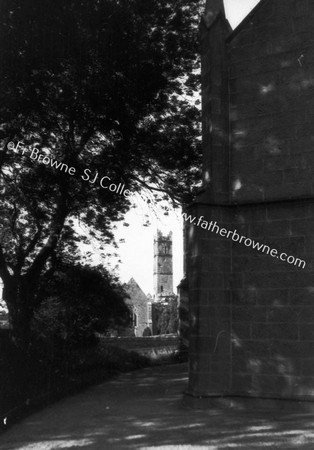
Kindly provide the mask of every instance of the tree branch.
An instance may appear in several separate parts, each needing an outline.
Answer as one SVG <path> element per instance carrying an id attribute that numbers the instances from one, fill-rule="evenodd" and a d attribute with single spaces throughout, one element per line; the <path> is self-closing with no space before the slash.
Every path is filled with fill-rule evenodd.
<path id="1" fill-rule="evenodd" d="M 32 252 L 36 245 L 39 239 L 43 228 L 41 224 L 38 224 L 37 226 L 37 230 L 33 238 L 27 247 L 25 251 L 25 258 Z"/>
<path id="2" fill-rule="evenodd" d="M 175 195 L 171 192 L 165 189 L 156 187 L 157 186 L 152 186 L 148 184 L 141 179 L 134 175 L 132 175 L 132 178 L 136 181 L 142 186 L 151 191 L 161 192 L 162 193 L 166 194 L 171 198 L 174 203 L 179 203 L 180 201 L 180 199 L 175 197 Z"/>
<path id="3" fill-rule="evenodd" d="M 26 259 L 28 255 L 32 252 L 40 238 L 43 227 L 38 222 L 37 226 L 37 230 L 24 252 L 22 248 L 18 250 L 17 255 L 18 253 L 17 261 L 17 265 L 16 263 L 15 270 L 18 272 L 20 272 Z"/>
<path id="4" fill-rule="evenodd" d="M 8 269 L 8 265 L 6 262 L 2 247 L 0 244 L 0 275 L 4 283 L 10 282 L 12 278 L 12 276 L 9 271 Z"/>
<path id="5" fill-rule="evenodd" d="M 45 244 L 41 249 L 35 258 L 30 268 L 29 268 L 26 277 L 31 281 L 39 277 L 42 270 L 45 264 L 48 259 L 52 254 L 56 247 L 66 219 L 68 212 L 66 205 L 66 201 L 65 194 L 63 196 L 61 193 L 57 206 L 55 216 L 51 224 L 49 236 Z"/>
<path id="6" fill-rule="evenodd" d="M 94 132 L 94 127 L 90 127 L 87 132 L 83 134 L 80 140 L 79 149 L 80 147 L 80 152 L 82 151 L 92 136 L 93 136 Z"/>

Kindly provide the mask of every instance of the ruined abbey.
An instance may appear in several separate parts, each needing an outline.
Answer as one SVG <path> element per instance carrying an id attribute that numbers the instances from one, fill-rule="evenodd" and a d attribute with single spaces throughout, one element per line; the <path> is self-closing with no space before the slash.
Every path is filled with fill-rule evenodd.
<path id="1" fill-rule="evenodd" d="M 145 295 L 142 290 L 133 278 L 123 286 L 130 297 L 125 300 L 132 312 L 133 318 L 133 329 L 136 337 L 142 337 L 146 332 L 149 336 L 149 329 L 151 334 L 159 334 L 158 320 L 162 311 L 162 305 L 167 305 L 175 296 L 173 292 L 173 264 L 172 241 L 172 232 L 165 235 L 157 229 L 157 233 L 154 239 L 154 270 L 153 275 L 154 291 L 153 296 Z"/>

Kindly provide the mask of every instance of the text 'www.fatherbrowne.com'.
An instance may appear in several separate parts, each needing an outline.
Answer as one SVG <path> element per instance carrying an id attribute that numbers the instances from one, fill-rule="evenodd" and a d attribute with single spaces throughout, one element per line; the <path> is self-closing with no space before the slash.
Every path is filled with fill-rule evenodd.
<path id="1" fill-rule="evenodd" d="M 230 238 L 235 242 L 243 243 L 246 247 L 250 247 L 275 258 L 288 263 L 288 264 L 296 266 L 304 269 L 306 265 L 306 261 L 293 257 L 295 256 L 290 256 L 286 253 L 281 253 L 276 249 L 271 249 L 268 245 L 262 244 L 244 236 L 240 236 L 237 232 L 237 230 L 229 231 L 227 229 L 219 227 L 216 221 L 212 221 L 208 222 L 204 220 L 204 216 L 200 216 L 199 218 L 190 216 L 186 213 L 182 213 L 183 220 L 188 223 L 193 224 L 209 231 L 214 232 L 219 235 L 223 237 Z"/>

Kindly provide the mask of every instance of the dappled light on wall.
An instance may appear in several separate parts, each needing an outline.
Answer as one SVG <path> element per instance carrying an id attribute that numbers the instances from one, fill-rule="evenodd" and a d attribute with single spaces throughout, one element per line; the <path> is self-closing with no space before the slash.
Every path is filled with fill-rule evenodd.
<path id="1" fill-rule="evenodd" d="M 273 91 L 275 88 L 273 83 L 271 83 L 267 85 L 261 85 L 260 88 L 260 93 L 264 95 L 265 95 Z"/>
<path id="2" fill-rule="evenodd" d="M 237 191 L 241 190 L 242 186 L 241 180 L 240 179 L 236 179 L 236 181 L 235 179 L 232 185 L 232 194 L 235 195 Z"/>
<path id="3" fill-rule="evenodd" d="M 237 348 L 241 348 L 242 346 L 241 340 L 240 340 L 234 332 L 232 332 L 231 339 L 231 341 L 234 347 Z"/>
<path id="4" fill-rule="evenodd" d="M 275 137 L 271 136 L 269 136 L 268 138 L 267 136 L 265 147 L 266 151 L 270 153 L 270 154 L 277 155 L 281 153 L 281 143 L 279 139 Z"/>
<path id="5" fill-rule="evenodd" d="M 204 176 L 205 183 L 209 183 L 210 181 L 210 175 L 209 170 L 206 170 Z"/>

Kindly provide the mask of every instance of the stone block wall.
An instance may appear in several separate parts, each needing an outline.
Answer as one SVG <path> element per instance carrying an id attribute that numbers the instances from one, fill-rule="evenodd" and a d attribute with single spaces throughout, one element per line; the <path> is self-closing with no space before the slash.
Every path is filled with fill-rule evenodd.
<path id="1" fill-rule="evenodd" d="M 189 244 L 187 250 L 187 270 L 189 282 L 190 317 L 189 370 L 189 393 L 193 395 L 217 395 L 229 392 L 229 379 L 231 368 L 230 339 L 230 293 L 229 288 L 231 248 L 231 241 L 221 238 L 216 234 L 205 230 L 200 227 L 191 225 L 188 230 L 187 237 Z M 209 206 L 198 204 L 190 212 L 197 217 L 204 216 L 206 221 L 216 220 L 223 227 L 231 229 L 231 217 L 228 210 L 218 206 Z"/>
<path id="2" fill-rule="evenodd" d="M 314 229 L 312 225 L 314 217 L 314 200 L 295 201 L 276 203 L 272 202 L 253 206 L 240 206 L 235 209 L 233 226 L 242 234 L 242 224 L 249 224 L 248 230 L 243 231 L 256 241 L 263 242 L 281 252 L 298 257 L 307 262 L 305 268 L 301 268 L 259 252 L 238 243 L 233 243 L 231 290 L 231 315 L 230 319 L 231 333 L 232 363 L 231 392 L 239 395 L 248 394 L 261 397 L 314 399 L 314 342 L 313 338 L 314 288 Z"/>
<path id="3" fill-rule="evenodd" d="M 314 117 L 314 40 L 313 32 L 314 16 L 314 3 L 297 0 L 280 1 L 274 0 L 264 3 L 250 20 L 245 21 L 240 32 L 227 38 L 227 50 L 229 61 L 229 106 L 231 150 L 230 155 L 230 190 L 233 200 L 237 202 L 250 202 L 309 197 L 313 196 L 314 148 L 314 132 L 312 124 Z"/>
<path id="4" fill-rule="evenodd" d="M 180 348 L 179 337 L 176 335 L 158 335 L 160 336 L 140 337 L 124 337 L 108 338 L 103 336 L 99 336 L 101 342 L 105 344 L 105 345 L 122 348 L 131 352 L 136 352 L 142 355 L 150 355 L 154 353 L 160 355 L 167 353 L 177 354 Z"/>
<path id="5" fill-rule="evenodd" d="M 190 304 L 190 375 L 186 398 L 201 399 L 228 396 L 239 396 L 283 399 L 314 400 L 314 129 L 312 122 L 314 110 L 314 40 L 312 31 L 314 24 L 314 2 L 303 0 L 262 0 L 255 9 L 234 32 L 227 36 L 228 25 L 221 13 L 210 26 L 202 25 L 204 189 L 188 212 L 192 216 L 217 223 L 220 228 L 225 228 L 278 251 L 275 257 L 192 224 L 187 225 L 186 262 Z M 299 265 L 282 261 L 277 257 L 283 252 L 305 262 Z"/>
<path id="6" fill-rule="evenodd" d="M 305 268 L 299 267 L 258 251 L 213 232 L 191 225 L 187 228 L 189 247 L 187 252 L 190 308 L 190 373 L 188 395 L 199 397 L 230 395 L 245 395 L 269 398 L 314 399 L 314 204 L 314 200 L 249 205 L 223 206 L 196 204 L 189 212 L 196 217 L 204 216 L 205 221 L 216 221 L 221 229 L 236 230 L 239 235 L 249 237 L 256 242 L 264 243 L 274 249 L 299 258 L 306 262 Z"/>

